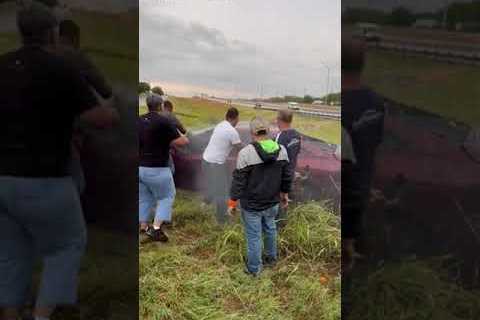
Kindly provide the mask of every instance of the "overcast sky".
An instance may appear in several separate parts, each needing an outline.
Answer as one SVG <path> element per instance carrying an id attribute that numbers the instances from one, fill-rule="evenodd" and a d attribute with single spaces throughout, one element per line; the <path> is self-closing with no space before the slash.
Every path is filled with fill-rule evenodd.
<path id="1" fill-rule="evenodd" d="M 340 86 L 340 16 L 341 10 L 340 1 L 324 0 L 305 0 L 301 1 L 279 0 L 140 0 L 140 79 L 161 85 L 169 94 L 190 95 L 205 93 L 221 96 L 251 97 L 260 95 L 269 96 L 291 94 L 301 95 L 305 94 L 323 95 L 327 88 L 327 69 L 323 64 L 331 68 L 330 91 L 338 91 Z"/>

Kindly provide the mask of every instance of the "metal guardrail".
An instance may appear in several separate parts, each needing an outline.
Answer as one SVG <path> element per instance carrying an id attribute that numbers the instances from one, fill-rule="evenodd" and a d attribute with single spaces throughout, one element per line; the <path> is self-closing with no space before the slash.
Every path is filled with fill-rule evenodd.
<path id="1" fill-rule="evenodd" d="M 469 49 L 463 49 L 449 48 L 445 45 L 443 48 L 441 44 L 436 42 L 431 44 L 429 42 L 419 43 L 408 42 L 408 40 L 393 40 L 386 40 L 375 43 L 369 43 L 369 47 L 383 50 L 400 52 L 412 56 L 422 56 L 431 58 L 436 60 L 450 63 L 474 65 L 480 66 L 480 51 L 473 47 Z"/>
<path id="2" fill-rule="evenodd" d="M 324 118 L 339 120 L 341 119 L 341 112 L 339 108 L 339 112 L 317 111 L 305 110 L 301 109 L 296 110 L 290 109 L 294 112 L 299 114 L 317 117 Z M 278 111 L 284 108 L 277 106 L 277 107 L 270 105 L 263 105 L 257 109 L 261 110 Z M 255 108 L 255 104 L 250 102 L 236 101 L 232 101 L 232 104 L 242 105 L 248 107 Z M 229 101 L 217 98 L 210 98 L 208 100 L 225 103 Z"/>

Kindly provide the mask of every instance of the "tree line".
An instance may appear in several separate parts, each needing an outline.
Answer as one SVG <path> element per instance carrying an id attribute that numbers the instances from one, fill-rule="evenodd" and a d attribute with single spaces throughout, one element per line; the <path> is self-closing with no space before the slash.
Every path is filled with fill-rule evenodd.
<path id="1" fill-rule="evenodd" d="M 441 26 L 445 21 L 447 29 L 455 29 L 457 23 L 474 24 L 480 24 L 480 1 L 474 1 L 470 2 L 453 2 L 446 7 L 432 12 L 422 12 L 416 13 L 406 7 L 400 6 L 394 8 L 390 11 L 386 11 L 375 9 L 356 7 L 346 8 L 342 16 L 342 22 L 348 24 L 353 24 L 361 22 L 375 23 L 380 25 L 403 26 L 410 26 L 419 19 L 431 19 L 436 21 Z"/>
<path id="2" fill-rule="evenodd" d="M 159 86 L 150 87 L 152 86 L 149 83 L 145 82 L 139 82 L 138 94 L 153 93 L 160 95 L 164 95 L 165 94 L 163 89 Z"/>

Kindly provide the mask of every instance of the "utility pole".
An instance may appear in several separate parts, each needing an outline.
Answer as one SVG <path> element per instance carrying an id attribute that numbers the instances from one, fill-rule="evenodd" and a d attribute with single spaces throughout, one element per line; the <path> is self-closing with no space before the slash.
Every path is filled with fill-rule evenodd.
<path id="1" fill-rule="evenodd" d="M 331 69 L 326 63 L 322 62 L 320 62 L 327 70 L 326 87 L 326 97 L 327 104 L 329 104 L 330 96 L 330 75 Z"/>

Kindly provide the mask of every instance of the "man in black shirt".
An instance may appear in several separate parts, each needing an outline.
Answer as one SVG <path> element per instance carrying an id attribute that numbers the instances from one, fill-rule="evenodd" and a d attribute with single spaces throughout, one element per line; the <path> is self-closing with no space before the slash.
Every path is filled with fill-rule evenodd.
<path id="1" fill-rule="evenodd" d="M 100 107 L 85 81 L 68 63 L 50 53 L 58 38 L 57 21 L 50 9 L 35 1 L 19 10 L 17 20 L 23 43 L 20 49 L 0 56 L 0 275 L 0 313 L 5 320 L 17 319 L 18 311 L 26 302 L 30 286 L 33 266 L 33 257 L 39 256 L 45 265 L 34 312 L 36 318 L 48 319 L 56 305 L 75 304 L 76 297 L 78 268 L 85 248 L 86 232 L 79 199 L 68 171 L 70 158 L 73 121 L 77 116 L 98 127 L 110 127 L 117 116 L 113 109 Z"/>
<path id="2" fill-rule="evenodd" d="M 175 196 L 175 187 L 171 170 L 169 164 L 170 150 L 171 146 L 182 146 L 188 144 L 189 140 L 178 131 L 174 123 L 161 113 L 162 98 L 159 95 L 153 94 L 147 98 L 148 113 L 140 117 L 138 122 L 140 158 L 139 179 L 139 219 L 141 231 L 145 233 L 151 240 L 165 242 L 169 239 L 162 229 L 163 222 L 171 222 L 172 208 Z M 155 217 L 153 226 L 149 227 L 150 221 L 150 213 L 155 209 Z"/>
<path id="3" fill-rule="evenodd" d="M 276 135 L 276 142 L 282 145 L 286 148 L 288 154 L 290 170 L 295 174 L 297 163 L 297 159 L 301 149 L 301 136 L 298 131 L 292 128 L 293 116 L 293 112 L 289 110 L 279 110 L 277 117 L 277 124 L 279 128 L 280 132 Z M 286 222 L 287 218 L 287 209 L 280 207 L 278 217 L 278 222 L 277 226 L 280 228 L 284 226 Z"/>
<path id="4" fill-rule="evenodd" d="M 354 249 L 355 241 L 361 235 L 362 217 L 368 203 L 372 178 L 374 170 L 374 162 L 376 150 L 383 138 L 384 111 L 383 101 L 372 91 L 362 85 L 361 76 L 364 64 L 365 54 L 364 44 L 359 41 L 349 39 L 342 41 L 342 127 L 350 136 L 356 163 L 342 161 L 342 243 L 344 251 L 342 257 L 346 263 L 345 270 L 350 269 L 353 265 Z"/>

